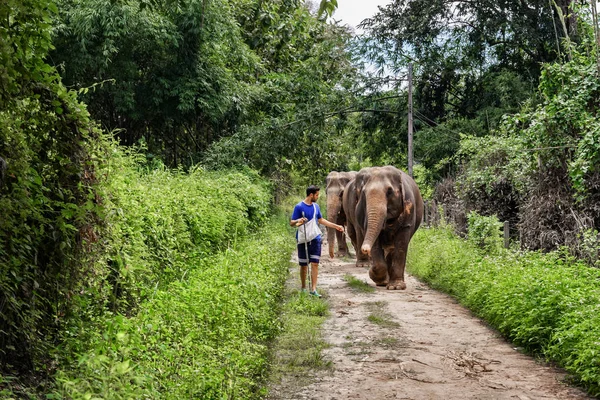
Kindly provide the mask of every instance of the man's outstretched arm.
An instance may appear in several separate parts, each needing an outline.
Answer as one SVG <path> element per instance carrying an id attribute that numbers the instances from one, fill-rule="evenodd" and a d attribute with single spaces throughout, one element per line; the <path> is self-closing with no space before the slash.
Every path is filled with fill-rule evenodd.
<path id="1" fill-rule="evenodd" d="M 341 232 L 345 231 L 344 230 L 344 227 L 341 225 L 336 224 L 327 220 L 323 218 L 319 218 L 318 222 L 323 225 L 327 227 L 333 228 Z"/>

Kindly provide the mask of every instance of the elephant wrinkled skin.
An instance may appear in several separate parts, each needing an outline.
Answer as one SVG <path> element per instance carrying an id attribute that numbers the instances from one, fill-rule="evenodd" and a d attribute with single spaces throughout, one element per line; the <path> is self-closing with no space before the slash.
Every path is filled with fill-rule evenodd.
<path id="1" fill-rule="evenodd" d="M 346 217 L 342 205 L 342 195 L 345 185 L 356 175 L 356 171 L 344 172 L 331 171 L 328 175 L 326 179 L 327 209 L 327 219 L 339 225 L 346 225 Z M 342 257 L 349 254 L 345 238 L 344 232 L 339 232 L 332 228 L 327 228 L 327 234 L 330 258 L 334 258 L 334 250 L 336 239 L 338 243 L 338 256 Z"/>
<path id="2" fill-rule="evenodd" d="M 348 222 L 348 233 L 357 252 L 357 266 L 368 266 L 370 257 L 372 264 L 368 274 L 378 286 L 385 286 L 389 289 L 405 289 L 404 274 L 408 245 L 413 235 L 420 225 L 423 216 L 424 204 L 419 190 L 412 177 L 392 166 L 362 168 L 354 179 L 347 184 L 344 190 L 342 203 Z"/>

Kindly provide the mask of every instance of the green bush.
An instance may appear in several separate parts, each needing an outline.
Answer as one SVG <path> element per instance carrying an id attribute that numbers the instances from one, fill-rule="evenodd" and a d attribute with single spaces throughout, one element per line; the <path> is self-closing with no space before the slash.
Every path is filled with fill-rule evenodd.
<path id="1" fill-rule="evenodd" d="M 600 335 L 600 286 L 600 270 L 588 267 L 572 258 L 565 252 L 552 253 L 500 251 L 492 256 L 478 247 L 455 236 L 450 231 L 443 229 L 419 230 L 411 242 L 408 264 L 410 272 L 437 288 L 454 295 L 459 301 L 487 321 L 513 342 L 529 351 L 543 356 L 560 364 L 594 395 L 600 394 L 600 366 L 599 362 L 600 344 L 597 339 Z"/>
<path id="2" fill-rule="evenodd" d="M 24 374 L 44 368 L 50 364 L 48 357 L 57 333 L 72 314 L 75 299 L 93 274 L 92 264 L 85 256 L 88 247 L 97 240 L 97 229 L 103 209 L 97 186 L 99 168 L 103 161 L 107 143 L 98 128 L 90 119 L 85 106 L 76 99 L 76 92 L 68 90 L 62 85 L 55 70 L 43 61 L 51 47 L 49 18 L 56 9 L 55 3 L 47 0 L 9 0 L 0 2 L 0 292 L 0 373 L 13 375 Z"/>
<path id="3" fill-rule="evenodd" d="M 113 292 L 120 294 L 113 299 L 115 309 L 126 311 L 145 298 L 157 287 L 162 288 L 177 279 L 183 279 L 197 260 L 231 245 L 237 238 L 250 232 L 263 223 L 271 212 L 271 187 L 252 172 L 206 172 L 199 167 L 187 173 L 162 169 L 145 172 L 138 169 L 135 155 L 119 157 L 115 156 L 113 161 L 114 175 L 107 183 L 107 207 L 110 211 L 105 235 L 108 264 L 113 266 L 109 280 L 113 281 Z"/>
<path id="4" fill-rule="evenodd" d="M 267 343 L 280 330 L 277 321 L 281 292 L 288 273 L 289 256 L 294 244 L 289 238 L 285 219 L 279 218 L 253 235 L 222 252 L 195 262 L 185 281 L 175 281 L 163 289 L 159 288 L 140 308 L 141 312 L 131 319 L 120 316 L 106 318 L 97 330 L 90 332 L 89 328 L 81 327 L 88 339 L 82 349 L 79 335 L 75 334 L 65 347 L 67 354 L 79 347 L 77 362 L 59 372 L 60 392 L 54 394 L 58 397 L 75 399 L 90 398 L 163 398 L 167 399 L 196 398 L 259 398 L 264 395 L 262 386 L 267 368 Z"/>
<path id="5" fill-rule="evenodd" d="M 502 234 L 500 230 L 503 226 L 496 216 L 483 216 L 475 211 L 471 211 L 467 216 L 468 226 L 468 240 L 472 243 L 481 248 L 490 252 L 496 252 L 502 248 L 503 242 Z"/>

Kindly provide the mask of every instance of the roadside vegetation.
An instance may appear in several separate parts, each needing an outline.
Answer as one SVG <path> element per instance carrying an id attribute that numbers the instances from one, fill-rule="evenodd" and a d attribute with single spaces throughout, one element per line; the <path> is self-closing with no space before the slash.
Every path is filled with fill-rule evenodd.
<path id="1" fill-rule="evenodd" d="M 282 328 L 271 349 L 271 374 L 269 380 L 270 393 L 267 398 L 274 399 L 286 399 L 293 395 L 294 391 L 309 383 L 316 372 L 331 368 L 331 362 L 325 358 L 322 352 L 329 345 L 323 340 L 321 328 L 329 314 L 329 307 L 325 296 L 320 300 L 298 290 L 299 275 L 296 270 L 298 265 L 294 264 L 288 280 L 280 316 Z"/>
<path id="2" fill-rule="evenodd" d="M 113 154 L 111 165 L 98 171 L 108 177 L 102 185 L 104 221 L 98 242 L 90 245 L 85 273 L 85 283 L 69 296 L 69 315 L 60 315 L 60 325 L 55 329 L 56 346 L 35 361 L 49 363 L 56 385 L 50 382 L 44 387 L 23 389 L 27 383 L 7 376 L 3 380 L 5 394 L 26 395 L 27 390 L 51 393 L 57 398 L 114 397 L 117 392 L 129 398 L 259 397 L 267 368 L 267 344 L 278 332 L 278 309 L 292 244 L 288 239 L 285 217 L 270 208 L 271 188 L 253 172 L 208 172 L 198 169 L 186 173 L 161 169 L 148 170 L 139 162 L 137 154 L 121 155 Z M 44 342 L 41 337 L 31 345 Z"/>
<path id="3" fill-rule="evenodd" d="M 600 395 L 600 367 L 598 363 L 600 344 L 597 339 L 600 335 L 600 290 L 598 286 L 600 271 L 571 256 L 567 249 L 546 253 L 497 248 L 492 249 L 479 247 L 474 241 L 458 237 L 450 226 L 440 228 L 422 229 L 417 232 L 411 243 L 408 255 L 409 272 L 437 289 L 452 295 L 514 343 L 532 354 L 540 356 L 565 368 L 572 376 L 575 382 L 584 387 L 593 395 Z M 496 229 L 496 236 L 500 241 L 500 231 Z"/>
<path id="4" fill-rule="evenodd" d="M 369 312 L 367 319 L 370 322 L 385 328 L 396 328 L 400 326 L 397 322 L 393 320 L 391 316 L 386 310 L 387 303 L 379 301 L 381 302 L 375 302 L 367 303 L 366 306 Z"/>
<path id="5" fill-rule="evenodd" d="M 56 375 L 59 385 L 56 398 L 114 398 L 117 392 L 120 398 L 159 398 L 170 399 L 193 398 L 260 398 L 265 395 L 264 388 L 269 362 L 268 344 L 279 332 L 281 326 L 278 322 L 283 282 L 287 276 L 290 248 L 284 222 L 281 217 L 270 219 L 272 225 L 266 226 L 223 251 L 194 262 L 185 280 L 179 280 L 154 291 L 140 307 L 140 312 L 134 317 L 108 316 L 96 322 L 95 329 L 84 326 L 61 346 L 66 354 L 76 355 L 72 362 L 63 366 Z"/>
<path id="6" fill-rule="evenodd" d="M 363 22 L 361 36 L 331 19 L 338 1 L 263 0 L 7 0 L 0 3 L 0 361 L 0 395 L 7 398 L 188 397 L 254 398 L 264 395 L 269 345 L 283 326 L 305 324 L 312 336 L 324 317 L 325 304 L 292 293 L 283 322 L 277 319 L 292 246 L 276 207 L 296 188 L 321 183 L 330 170 L 357 170 L 366 166 L 391 164 L 406 170 L 408 93 L 404 72 L 414 66 L 415 177 L 425 198 L 442 202 L 460 232 L 470 237 L 466 244 L 443 230 L 419 230 L 415 242 L 414 272 L 450 291 L 522 345 L 562 364 L 594 393 L 598 393 L 597 295 L 592 283 L 600 265 L 600 122 L 600 57 L 595 3 L 566 0 L 498 1 L 486 0 L 447 2 L 431 8 L 428 0 L 395 0 Z M 517 227 L 522 246 L 535 252 L 510 253 L 502 249 L 494 216 Z M 290 364 L 320 365 L 318 337 L 311 348 L 299 349 Z M 364 290 L 360 283 L 347 279 L 356 290 Z"/>
<path id="7" fill-rule="evenodd" d="M 348 286 L 355 290 L 359 292 L 370 293 L 375 292 L 375 288 L 374 288 L 366 282 L 362 281 L 350 274 L 346 274 L 343 279 L 347 282 Z"/>

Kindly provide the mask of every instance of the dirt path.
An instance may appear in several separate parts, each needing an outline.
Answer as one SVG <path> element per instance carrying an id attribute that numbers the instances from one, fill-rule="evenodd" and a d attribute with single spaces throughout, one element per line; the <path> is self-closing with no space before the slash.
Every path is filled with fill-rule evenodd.
<path id="1" fill-rule="evenodd" d="M 341 400 L 346 399 L 550 399 L 589 399 L 584 393 L 563 383 L 564 373 L 522 354 L 450 297 L 431 289 L 411 276 L 407 277 L 407 291 L 390 291 L 377 287 L 375 293 L 361 293 L 349 287 L 344 277 L 348 273 L 375 288 L 365 269 L 355 267 L 351 260 L 329 259 L 325 245 L 321 261 L 319 286 L 326 293 L 331 306 L 331 315 L 324 324 L 323 333 L 325 339 L 330 345 L 325 356 L 332 361 L 333 369 L 315 376 L 312 383 L 297 390 L 291 399 Z"/>

